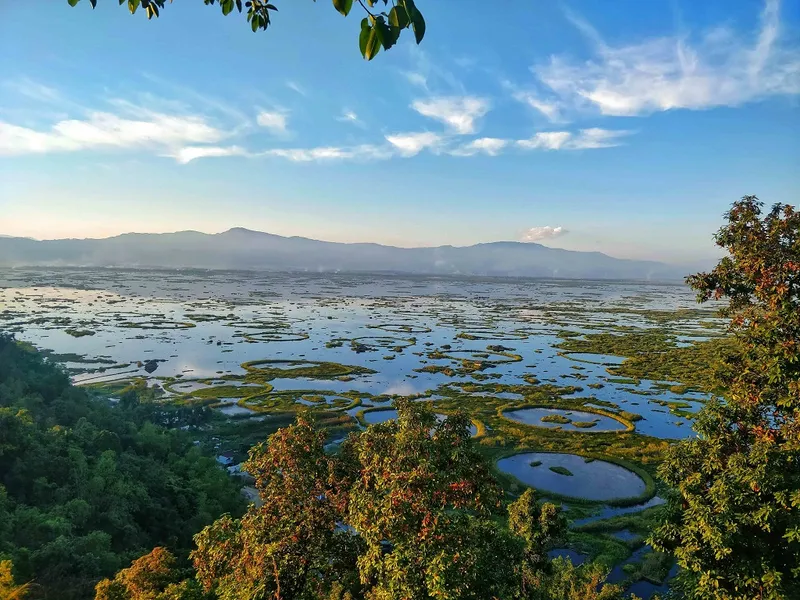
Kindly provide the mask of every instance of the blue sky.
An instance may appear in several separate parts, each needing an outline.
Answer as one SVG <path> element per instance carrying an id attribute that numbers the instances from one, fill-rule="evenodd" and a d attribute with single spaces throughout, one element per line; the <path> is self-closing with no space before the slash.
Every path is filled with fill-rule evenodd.
<path id="1" fill-rule="evenodd" d="M 282 0 L 270 30 L 253 34 L 242 16 L 192 2 L 171 3 L 153 22 L 105 0 L 93 12 L 86 0 L 75 7 L 53 0 L 45 13 L 40 2 L 15 2 L 2 8 L 0 100 L 0 234 L 40 237 L 103 237 L 129 231 L 222 230 L 235 226 L 343 242 L 370 241 L 406 246 L 518 240 L 621 256 L 689 263 L 716 255 L 711 239 L 731 201 L 755 192 L 766 202 L 796 203 L 800 172 L 800 3 L 771 0 L 639 0 L 542 2 L 510 0 L 497 9 L 484 0 L 418 1 L 429 27 L 419 48 L 407 32 L 396 47 L 367 64 L 358 53 L 359 8 L 345 20 L 325 1 Z"/>

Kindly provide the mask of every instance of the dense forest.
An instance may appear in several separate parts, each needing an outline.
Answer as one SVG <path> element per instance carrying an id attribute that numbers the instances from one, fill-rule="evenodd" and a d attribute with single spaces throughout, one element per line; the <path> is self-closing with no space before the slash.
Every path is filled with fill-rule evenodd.
<path id="1" fill-rule="evenodd" d="M 116 405 L 90 397 L 85 390 L 71 385 L 66 374 L 29 346 L 0 335 L 0 559 L 10 559 L 17 582 L 34 581 L 29 597 L 75 599 L 91 597 L 96 581 L 114 573 L 154 546 L 165 545 L 185 559 L 193 534 L 223 513 L 239 514 L 244 507 L 238 484 L 195 447 L 189 434 L 153 424 L 153 407 L 131 395 Z"/>

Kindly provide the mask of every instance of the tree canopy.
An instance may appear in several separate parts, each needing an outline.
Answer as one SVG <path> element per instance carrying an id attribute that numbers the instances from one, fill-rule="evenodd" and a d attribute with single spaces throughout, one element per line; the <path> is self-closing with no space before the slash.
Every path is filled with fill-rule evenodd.
<path id="1" fill-rule="evenodd" d="M 466 416 L 454 415 L 440 423 L 426 405 L 398 401 L 398 419 L 376 424 L 346 440 L 338 454 L 326 454 L 323 448 L 324 436 L 304 414 L 292 425 L 279 431 L 253 450 L 244 466 L 254 477 L 262 502 L 251 505 L 241 520 L 225 515 L 195 536 L 196 549 L 191 553 L 196 576 L 182 581 L 168 553 L 158 548 L 119 574 L 98 584 L 96 600 L 193 600 L 200 598 L 227 600 L 355 600 L 429 599 L 618 600 L 623 596 L 618 586 L 602 585 L 606 571 L 594 564 L 574 568 L 569 561 L 550 561 L 545 552 L 563 539 L 567 525 L 557 506 L 539 502 L 531 489 L 507 505 L 488 465 L 471 440 Z"/>
<path id="2" fill-rule="evenodd" d="M 71 385 L 66 374 L 31 348 L 0 335 L 0 583 L 10 588 L 10 558 L 16 583 L 35 581 L 27 597 L 86 598 L 99 578 L 111 575 L 154 545 L 168 545 L 185 559 L 195 532 L 225 512 L 239 513 L 244 507 L 237 483 L 194 446 L 188 434 L 154 424 L 152 406 L 136 403 L 136 394 L 130 394 L 116 406 L 89 396 L 85 390 Z"/>
<path id="3" fill-rule="evenodd" d="M 680 576 L 683 591 L 692 599 L 736 600 L 800 598 L 800 394 L 800 214 L 789 205 L 776 204 L 764 215 L 761 202 L 754 196 L 745 196 L 726 214 L 727 222 L 716 235 L 717 244 L 729 252 L 711 272 L 690 276 L 687 281 L 698 293 L 699 301 L 727 298 L 730 305 L 722 312 L 731 319 L 730 330 L 737 343 L 737 351 L 725 356 L 717 371 L 718 388 L 725 390 L 724 397 L 708 403 L 698 416 L 695 426 L 697 439 L 681 442 L 670 450 L 659 474 L 678 491 L 670 502 L 667 521 L 656 531 L 652 541 L 657 548 L 673 552 L 683 569 Z"/>
<path id="4" fill-rule="evenodd" d="M 361 20 L 358 41 L 360 51 L 365 60 L 372 60 L 382 48 L 388 50 L 396 44 L 403 30 L 411 28 L 417 45 L 421 42 L 425 34 L 426 28 L 424 17 L 413 0 L 392 0 L 391 5 L 388 0 L 357 0 L 365 15 Z M 218 5 L 225 17 L 235 10 L 239 13 L 244 13 L 252 31 L 266 30 L 272 24 L 273 14 L 279 10 L 271 0 L 203 0 L 205 5 Z M 120 5 L 126 4 L 132 15 L 141 8 L 148 18 L 158 17 L 161 10 L 173 0 L 119 0 Z M 333 6 L 342 15 L 346 17 L 350 14 L 354 4 L 353 0 L 333 0 Z M 76 6 L 81 0 L 67 0 L 70 6 Z M 93 8 L 97 6 L 97 0 L 87 0 Z"/>

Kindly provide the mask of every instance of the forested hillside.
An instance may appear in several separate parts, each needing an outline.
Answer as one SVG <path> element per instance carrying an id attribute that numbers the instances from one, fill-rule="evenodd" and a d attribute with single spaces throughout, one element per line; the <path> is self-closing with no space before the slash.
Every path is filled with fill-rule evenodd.
<path id="1" fill-rule="evenodd" d="M 5 336 L 0 336 L 0 560 L 11 560 L 16 582 L 34 581 L 28 598 L 57 598 L 66 600 L 91 597 L 96 581 L 130 564 L 131 560 L 157 545 L 165 546 L 184 559 L 194 534 L 224 512 L 238 513 L 243 507 L 237 483 L 198 450 L 187 433 L 162 428 L 149 422 L 151 407 L 131 396 L 116 405 L 90 397 L 85 390 L 70 385 L 68 377 L 36 351 Z"/>

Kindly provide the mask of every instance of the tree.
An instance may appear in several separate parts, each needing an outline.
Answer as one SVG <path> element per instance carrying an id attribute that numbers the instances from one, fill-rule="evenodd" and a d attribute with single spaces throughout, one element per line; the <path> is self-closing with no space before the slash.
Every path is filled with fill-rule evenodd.
<path id="1" fill-rule="evenodd" d="M 296 424 L 278 431 L 265 443 L 254 448 L 244 468 L 253 475 L 262 501 L 259 507 L 252 505 L 242 520 L 223 517 L 194 537 L 198 548 L 192 553 L 198 579 L 205 588 L 226 599 L 259 597 L 272 598 L 317 598 L 332 581 L 345 579 L 355 568 L 355 549 L 359 540 L 339 525 L 343 518 L 347 479 L 341 478 L 341 461 L 324 453 L 325 432 L 315 430 L 308 418 L 300 414 Z"/>
<path id="2" fill-rule="evenodd" d="M 113 580 L 105 579 L 97 584 L 95 590 L 95 600 L 209 600 L 198 583 L 190 579 L 182 579 L 182 574 L 176 567 L 175 557 L 167 550 L 161 547 L 156 547 L 149 553 L 134 561 L 131 566 L 118 572 Z"/>
<path id="3" fill-rule="evenodd" d="M 159 427 L 148 422 L 150 403 L 133 402 L 127 409 L 90 396 L 88 390 L 72 386 L 65 372 L 28 346 L 0 334 L 0 559 L 11 558 L 18 581 L 34 581 L 29 598 L 87 599 L 98 580 L 115 574 L 145 548 L 167 546 L 182 560 L 188 556 L 194 533 L 223 513 L 244 511 L 240 485 L 195 446 L 189 433 Z"/>
<path id="4" fill-rule="evenodd" d="M 516 501 L 509 506 L 509 529 L 524 541 L 524 558 L 521 562 L 521 581 L 524 594 L 542 586 L 544 577 L 548 574 L 551 562 L 546 551 L 565 537 L 567 526 L 566 520 L 558 507 L 551 503 L 541 504 L 537 501 L 535 490 L 527 489 Z"/>
<path id="5" fill-rule="evenodd" d="M 358 466 L 358 476 L 354 479 L 348 504 L 348 521 L 367 545 L 358 562 L 361 583 L 370 586 L 367 598 L 375 600 L 406 599 L 463 599 L 510 598 L 518 588 L 516 566 L 521 558 L 522 544 L 508 530 L 497 525 L 491 517 L 499 511 L 502 491 L 470 438 L 468 418 L 462 414 L 449 417 L 440 424 L 427 407 L 409 401 L 397 402 L 399 418 L 372 426 L 345 446 L 344 455 L 351 455 Z"/>
<path id="6" fill-rule="evenodd" d="M 30 584 L 17 585 L 14 580 L 13 573 L 13 566 L 11 561 L 7 560 L 0 560 L 0 600 L 23 600 L 27 595 L 31 588 Z"/>
<path id="7" fill-rule="evenodd" d="M 366 0 L 366 4 L 361 0 L 357 0 L 367 15 L 361 21 L 359 40 L 359 48 L 363 57 L 367 60 L 372 60 L 382 48 L 388 50 L 397 42 L 402 31 L 409 28 L 413 31 L 416 43 L 420 43 L 425 35 L 426 27 L 425 21 L 414 0 L 393 0 L 389 9 L 389 0 Z M 268 0 L 204 0 L 205 5 L 218 4 L 223 15 L 228 15 L 235 9 L 241 14 L 246 8 L 246 18 L 253 32 L 267 29 L 272 21 L 272 13 L 278 11 L 277 7 Z M 133 15 L 139 8 L 143 9 L 148 18 L 158 17 L 168 0 L 127 0 L 128 8 Z M 332 0 L 336 10 L 346 18 L 353 7 L 353 0 Z M 374 9 L 381 1 L 388 11 Z M 76 6 L 80 0 L 67 0 L 70 6 Z M 89 0 L 90 5 L 95 8 L 98 0 Z M 119 0 L 121 6 L 126 0 Z"/>
<path id="8" fill-rule="evenodd" d="M 716 235 L 716 243 L 730 253 L 711 272 L 688 277 L 687 281 L 698 293 L 699 302 L 728 298 L 729 304 L 722 314 L 730 318 L 730 329 L 738 350 L 724 360 L 716 376 L 725 398 L 710 401 L 698 416 L 695 425 L 697 439 L 684 441 L 671 448 L 660 470 L 661 477 L 677 490 L 669 503 L 666 520 L 651 536 L 655 548 L 674 552 L 682 571 L 678 580 L 687 597 L 698 599 L 736 600 L 800 598 L 800 362 L 800 214 L 792 206 L 777 204 L 762 217 L 762 203 L 754 196 L 745 196 L 726 213 L 727 223 Z"/>

